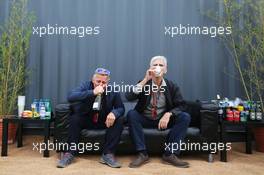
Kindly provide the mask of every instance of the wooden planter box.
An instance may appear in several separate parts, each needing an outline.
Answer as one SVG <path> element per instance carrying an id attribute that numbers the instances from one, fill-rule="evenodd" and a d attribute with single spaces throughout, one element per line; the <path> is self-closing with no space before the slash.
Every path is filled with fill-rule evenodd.
<path id="1" fill-rule="evenodd" d="M 17 124 L 11 123 L 10 123 L 8 127 L 8 144 L 13 144 L 15 141 L 17 128 Z M 2 126 L 3 122 L 2 124 L 3 119 L 1 117 L 0 119 L 0 145 L 2 145 L 2 128 L 3 128 Z"/>
<path id="2" fill-rule="evenodd" d="M 254 128 L 254 133 L 256 144 L 256 150 L 260 152 L 264 152 L 264 127 L 258 127 Z"/>

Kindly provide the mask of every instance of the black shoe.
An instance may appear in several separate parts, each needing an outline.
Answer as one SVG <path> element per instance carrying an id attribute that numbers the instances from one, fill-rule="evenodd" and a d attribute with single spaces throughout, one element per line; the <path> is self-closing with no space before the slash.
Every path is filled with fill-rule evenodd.
<path id="1" fill-rule="evenodd" d="M 183 168 L 187 168 L 189 167 L 189 163 L 187 162 L 181 161 L 178 157 L 173 154 L 169 155 L 171 156 L 167 156 L 163 155 L 162 158 L 162 160 L 169 164 L 173 165 L 177 167 Z"/>
<path id="2" fill-rule="evenodd" d="M 130 168 L 135 168 L 139 167 L 145 163 L 146 163 L 150 160 L 149 159 L 148 155 L 144 155 L 143 153 L 139 153 L 136 159 L 132 161 L 129 165 Z"/>

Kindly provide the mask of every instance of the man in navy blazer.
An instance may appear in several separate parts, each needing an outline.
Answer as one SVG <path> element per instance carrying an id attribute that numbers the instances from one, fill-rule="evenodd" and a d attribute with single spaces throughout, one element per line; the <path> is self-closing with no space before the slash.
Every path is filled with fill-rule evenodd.
<path id="1" fill-rule="evenodd" d="M 85 128 L 92 129 L 106 129 L 105 144 L 104 142 L 103 151 L 100 162 L 108 165 L 114 168 L 120 168 L 121 164 L 115 159 L 114 155 L 115 151 L 120 139 L 121 134 L 123 130 L 123 124 L 120 118 L 124 113 L 125 111 L 124 105 L 121 99 L 120 94 L 112 91 L 106 93 L 108 83 L 110 79 L 110 71 L 106 69 L 102 68 L 97 68 L 92 78 L 92 81 L 88 81 L 84 82 L 78 87 L 72 90 L 68 95 L 68 100 L 72 105 L 73 113 L 70 117 L 69 130 L 68 145 L 79 145 L 80 131 Z M 74 157 L 78 152 L 78 150 L 70 150 L 65 153 L 60 161 L 58 162 L 57 167 L 62 168 L 66 167 L 68 165 L 73 161 Z M 98 95 L 101 95 L 102 98 L 101 103 L 102 106 L 100 111 L 93 110 L 93 104 L 95 100 Z"/>

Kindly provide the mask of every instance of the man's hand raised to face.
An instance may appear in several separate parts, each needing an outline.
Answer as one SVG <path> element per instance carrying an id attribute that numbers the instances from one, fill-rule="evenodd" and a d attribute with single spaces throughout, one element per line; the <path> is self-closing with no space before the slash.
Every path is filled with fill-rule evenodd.
<path id="1" fill-rule="evenodd" d="M 102 94 L 104 92 L 104 88 L 103 87 L 99 85 L 100 86 L 95 87 L 93 91 L 94 95 Z"/>
<path id="2" fill-rule="evenodd" d="M 151 68 L 147 70 L 144 78 L 139 84 L 143 87 L 151 78 L 152 80 L 152 78 L 154 75 L 154 68 Z"/>

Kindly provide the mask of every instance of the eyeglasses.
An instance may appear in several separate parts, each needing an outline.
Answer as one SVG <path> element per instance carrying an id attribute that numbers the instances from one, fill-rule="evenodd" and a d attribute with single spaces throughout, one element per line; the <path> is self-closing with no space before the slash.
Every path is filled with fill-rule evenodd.
<path id="1" fill-rule="evenodd" d="M 105 81 L 100 80 L 96 80 L 94 81 L 98 84 L 102 83 L 104 85 L 108 83 Z"/>
<path id="2" fill-rule="evenodd" d="M 98 68 L 95 70 L 95 74 L 101 74 L 105 75 L 110 76 L 110 71 L 106 69 L 102 68 Z"/>

